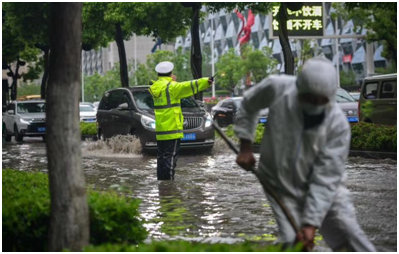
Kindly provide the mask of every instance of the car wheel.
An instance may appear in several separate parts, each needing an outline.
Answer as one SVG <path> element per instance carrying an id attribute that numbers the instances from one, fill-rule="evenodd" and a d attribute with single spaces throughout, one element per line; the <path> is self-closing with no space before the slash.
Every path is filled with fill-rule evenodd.
<path id="1" fill-rule="evenodd" d="M 23 140 L 23 136 L 22 134 L 18 132 L 17 126 L 14 126 L 14 130 L 15 140 L 18 142 L 22 142 Z"/>

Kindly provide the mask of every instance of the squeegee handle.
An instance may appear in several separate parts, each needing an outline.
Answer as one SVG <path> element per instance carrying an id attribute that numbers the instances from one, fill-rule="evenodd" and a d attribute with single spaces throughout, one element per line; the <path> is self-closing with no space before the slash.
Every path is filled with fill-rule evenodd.
<path id="1" fill-rule="evenodd" d="M 264 179 L 259 175 L 257 171 L 252 168 L 250 171 L 255 174 L 255 175 L 258 179 L 264 188 L 264 189 L 276 202 L 280 207 L 291 225 L 296 233 L 298 234 L 300 231 L 299 227 L 297 226 L 293 217 L 286 206 L 282 202 L 273 189 L 272 190 L 268 184 L 261 180 Z M 222 138 L 230 148 L 232 150 L 237 154 L 239 154 L 239 150 L 238 149 L 233 143 L 225 134 L 217 124 L 216 122 L 212 122 L 214 127 L 217 132 Z"/>

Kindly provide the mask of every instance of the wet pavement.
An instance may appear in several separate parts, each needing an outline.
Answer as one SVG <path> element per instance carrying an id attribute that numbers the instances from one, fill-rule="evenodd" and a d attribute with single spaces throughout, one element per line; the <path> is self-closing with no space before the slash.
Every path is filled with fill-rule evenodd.
<path id="1" fill-rule="evenodd" d="M 235 157 L 223 143 L 218 141 L 210 154 L 180 155 L 177 165 L 175 181 L 156 181 L 156 156 L 141 155 L 137 140 L 121 138 L 111 141 L 108 145 L 101 141 L 94 142 L 82 141 L 83 166 L 87 183 L 97 189 L 115 189 L 133 197 L 142 199 L 140 210 L 142 216 L 146 221 L 145 225 L 149 232 L 149 239 L 181 239 L 206 242 L 223 242 L 230 243 L 239 242 L 245 239 L 253 241 L 272 242 L 276 240 L 278 229 L 268 202 L 260 185 L 254 175 L 239 168 L 235 163 Z M 356 209 L 359 223 L 379 251 L 396 251 L 397 241 L 397 161 L 389 159 L 384 160 L 366 159 L 359 157 L 350 157 L 347 166 L 348 176 L 347 185 L 351 192 Z M 14 142 L 3 144 L 2 153 L 2 167 L 28 171 L 38 171 L 47 172 L 46 148 L 41 139 L 28 138 L 22 143 Z M 319 235 L 315 251 L 330 251 Z"/>

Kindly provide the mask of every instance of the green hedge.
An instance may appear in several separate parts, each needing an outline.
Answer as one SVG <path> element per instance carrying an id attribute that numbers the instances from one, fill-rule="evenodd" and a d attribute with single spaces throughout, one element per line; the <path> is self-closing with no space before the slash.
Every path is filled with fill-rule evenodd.
<path id="1" fill-rule="evenodd" d="M 288 251 L 286 252 L 300 251 L 300 247 L 299 245 L 294 248 L 287 249 L 283 249 L 281 245 L 262 245 L 258 243 L 247 242 L 234 244 L 218 243 L 214 244 L 193 242 L 181 241 L 164 241 L 160 242 L 153 242 L 149 244 L 142 245 L 114 244 L 106 244 L 98 246 L 89 246 L 84 249 L 84 251 L 89 252 L 159 252 L 275 252 Z"/>
<path id="2" fill-rule="evenodd" d="M 397 130 L 396 126 L 381 125 L 370 123 L 360 122 L 352 125 L 352 130 L 351 149 L 354 150 L 376 151 L 393 152 L 397 152 Z"/>
<path id="3" fill-rule="evenodd" d="M 80 127 L 82 136 L 83 135 L 97 135 L 97 127 L 96 123 L 92 123 L 80 122 Z"/>
<path id="4" fill-rule="evenodd" d="M 47 174 L 41 173 L 31 173 L 5 169 L 2 173 L 2 208 L 3 214 L 2 221 L 3 225 L 2 229 L 3 251 L 47 251 L 47 246 L 48 229 L 50 218 L 50 200 Z M 139 215 L 138 208 L 141 200 L 124 197 L 112 192 L 104 192 L 88 191 L 88 200 L 90 215 L 90 244 L 113 243 L 125 243 L 136 244 L 141 242 L 146 238 L 148 234 L 142 224 L 143 222 Z"/>
<path id="5" fill-rule="evenodd" d="M 375 151 L 390 152 L 397 152 L 397 131 L 396 126 L 380 125 L 375 124 L 371 123 L 359 122 L 360 123 L 351 124 L 351 130 L 352 134 L 351 143 L 351 150 Z M 254 143 L 258 145 L 260 144 L 263 136 L 264 126 L 263 124 L 258 124 L 256 131 L 256 135 Z M 234 134 L 232 125 L 227 126 L 226 135 L 237 142 L 239 141 Z"/>

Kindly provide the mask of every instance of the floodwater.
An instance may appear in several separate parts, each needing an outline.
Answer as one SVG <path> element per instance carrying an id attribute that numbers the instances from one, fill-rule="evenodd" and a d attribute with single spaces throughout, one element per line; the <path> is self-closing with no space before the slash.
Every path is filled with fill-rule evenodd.
<path id="1" fill-rule="evenodd" d="M 246 240 L 270 243 L 276 241 L 278 229 L 268 202 L 259 183 L 254 175 L 239 168 L 235 163 L 235 157 L 219 139 L 210 154 L 184 154 L 179 157 L 176 170 L 175 181 L 156 181 L 156 157 L 140 154 L 139 142 L 131 137 L 118 137 L 107 143 L 100 141 L 82 141 L 83 167 L 87 183 L 97 189 L 112 189 L 143 200 L 139 208 L 149 234 L 148 241 L 154 240 L 184 239 L 192 241 L 234 243 Z M 396 160 L 387 159 L 383 160 L 367 159 L 359 157 L 350 157 L 347 166 L 348 176 L 347 185 L 351 192 L 360 225 L 379 251 L 397 251 L 397 167 Z M 28 171 L 38 171 L 47 172 L 46 144 L 39 139 L 27 138 L 23 143 L 3 143 L 2 152 L 2 167 Z M 319 234 L 316 239 L 316 251 L 330 251 Z"/>

